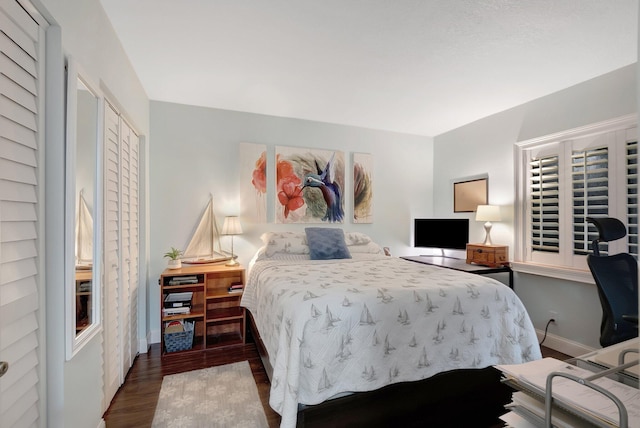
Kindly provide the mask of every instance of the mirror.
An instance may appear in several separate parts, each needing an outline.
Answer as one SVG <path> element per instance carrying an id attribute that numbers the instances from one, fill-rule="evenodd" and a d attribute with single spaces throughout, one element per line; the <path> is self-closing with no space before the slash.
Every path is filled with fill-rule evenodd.
<path id="1" fill-rule="evenodd" d="M 66 303 L 67 359 L 71 359 L 78 350 L 100 330 L 100 272 L 101 264 L 99 248 L 101 248 L 99 229 L 101 231 L 101 191 L 98 178 L 102 175 L 98 160 L 102 144 L 102 126 L 100 122 L 102 105 L 102 98 L 79 70 L 77 64 L 70 58 L 67 65 L 67 113 L 66 146 L 66 186 L 65 251 Z"/>

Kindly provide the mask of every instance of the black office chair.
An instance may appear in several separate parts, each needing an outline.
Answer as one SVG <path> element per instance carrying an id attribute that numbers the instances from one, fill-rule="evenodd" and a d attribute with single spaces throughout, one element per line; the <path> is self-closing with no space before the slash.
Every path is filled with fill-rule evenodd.
<path id="1" fill-rule="evenodd" d="M 627 232 L 624 224 L 616 218 L 598 218 L 586 217 L 587 221 L 593 223 L 599 232 L 599 237 L 592 241 L 593 254 L 587 255 L 587 262 L 596 283 L 603 312 L 601 327 L 600 344 L 604 347 L 612 345 L 638 336 L 638 263 L 631 255 L 626 253 L 604 256 L 600 255 L 599 243 L 612 241 L 625 237 Z"/>

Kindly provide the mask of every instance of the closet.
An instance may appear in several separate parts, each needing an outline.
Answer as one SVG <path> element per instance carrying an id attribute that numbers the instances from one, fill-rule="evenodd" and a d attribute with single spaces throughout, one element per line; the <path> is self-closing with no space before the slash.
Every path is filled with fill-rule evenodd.
<path id="1" fill-rule="evenodd" d="M 104 308 L 104 370 L 105 410 L 122 383 L 138 352 L 138 292 L 139 270 L 139 139 L 136 133 L 112 105 L 105 103 L 105 149 L 104 184 L 105 209 L 104 242 L 105 272 L 103 296 Z"/>
<path id="2" fill-rule="evenodd" d="M 41 329 L 43 304 L 42 293 L 48 278 L 43 272 L 44 230 L 44 193 L 42 184 L 44 176 L 44 126 L 44 93 L 43 88 L 45 31 L 47 23 L 34 11 L 28 12 L 16 2 L 2 0 L 0 4 L 0 67 L 3 71 L 0 75 L 0 361 L 9 370 L 2 374 L 0 385 L 0 426 L 34 426 L 44 419 L 41 397 L 44 368 L 41 360 L 43 343 Z"/>

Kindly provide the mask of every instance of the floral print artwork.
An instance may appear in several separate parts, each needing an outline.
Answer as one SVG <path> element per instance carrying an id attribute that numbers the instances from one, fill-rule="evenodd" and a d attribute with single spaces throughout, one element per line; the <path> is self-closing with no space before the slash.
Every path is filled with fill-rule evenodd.
<path id="1" fill-rule="evenodd" d="M 353 153 L 353 223 L 373 223 L 373 190 L 372 181 L 373 157 L 371 154 L 357 153 Z"/>
<path id="2" fill-rule="evenodd" d="M 250 143 L 240 143 L 240 176 L 241 185 L 240 192 L 241 214 L 243 221 L 247 221 L 251 223 L 267 223 L 267 185 L 268 181 L 267 170 L 267 154 L 266 145 Z"/>

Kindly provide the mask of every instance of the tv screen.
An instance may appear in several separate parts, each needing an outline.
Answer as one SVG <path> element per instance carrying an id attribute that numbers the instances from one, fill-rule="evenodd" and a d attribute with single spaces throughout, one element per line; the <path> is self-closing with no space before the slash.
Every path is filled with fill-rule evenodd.
<path id="1" fill-rule="evenodd" d="M 416 218 L 414 221 L 414 247 L 450 249 L 465 249 L 469 238 L 469 219 L 420 219 Z"/>

